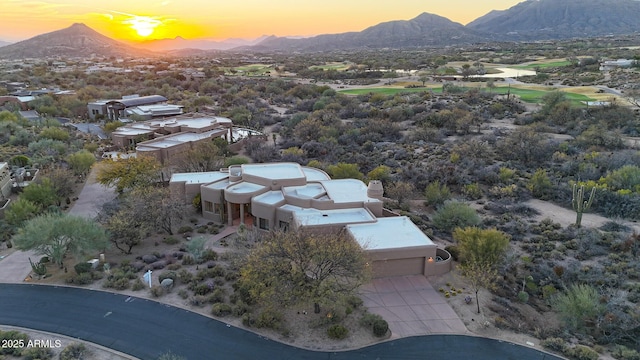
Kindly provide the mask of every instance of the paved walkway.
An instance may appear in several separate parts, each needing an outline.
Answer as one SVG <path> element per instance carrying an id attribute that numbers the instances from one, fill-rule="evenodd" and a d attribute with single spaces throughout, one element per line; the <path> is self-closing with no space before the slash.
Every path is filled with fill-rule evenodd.
<path id="1" fill-rule="evenodd" d="M 361 289 L 360 294 L 369 312 L 381 315 L 389 324 L 393 339 L 421 335 L 448 334 L 470 334 L 459 317 L 446 301 L 444 297 L 435 290 L 424 276 L 416 275 L 375 279 Z"/>
<path id="2" fill-rule="evenodd" d="M 96 216 L 104 203 L 110 201 L 116 197 L 115 191 L 96 182 L 95 178 L 96 176 L 97 166 L 94 166 L 85 184 L 78 197 L 78 199 L 69 210 L 69 214 L 92 218 Z M 26 277 L 30 274 L 31 270 L 29 258 L 37 262 L 42 256 L 36 254 L 32 251 L 23 252 L 18 250 L 11 252 L 4 250 L 0 252 L 0 256 L 4 256 L 0 261 L 0 283 L 22 283 Z"/>

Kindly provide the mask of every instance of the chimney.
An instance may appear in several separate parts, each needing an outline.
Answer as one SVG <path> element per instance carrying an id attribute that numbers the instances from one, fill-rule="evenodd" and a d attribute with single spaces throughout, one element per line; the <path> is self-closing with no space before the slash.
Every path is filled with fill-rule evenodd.
<path id="1" fill-rule="evenodd" d="M 384 189 L 383 188 L 382 182 L 379 180 L 371 180 L 368 185 L 367 192 L 367 196 L 381 201 L 383 200 Z"/>

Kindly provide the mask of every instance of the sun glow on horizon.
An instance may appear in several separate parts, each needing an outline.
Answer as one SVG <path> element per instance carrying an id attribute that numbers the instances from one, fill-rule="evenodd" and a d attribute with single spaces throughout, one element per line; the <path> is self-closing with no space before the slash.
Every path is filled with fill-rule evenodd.
<path id="1" fill-rule="evenodd" d="M 144 16 L 134 16 L 127 20 L 123 21 L 123 23 L 131 27 L 136 32 L 138 36 L 143 37 L 148 37 L 154 33 L 155 28 L 161 24 L 161 21 L 150 17 Z"/>

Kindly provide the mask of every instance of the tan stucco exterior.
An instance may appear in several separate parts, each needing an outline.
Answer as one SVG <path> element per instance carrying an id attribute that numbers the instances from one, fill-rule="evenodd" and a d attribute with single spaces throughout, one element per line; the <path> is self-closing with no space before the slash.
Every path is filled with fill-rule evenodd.
<path id="1" fill-rule="evenodd" d="M 361 180 L 349 179 L 332 180 L 323 170 L 301 166 L 295 163 L 274 163 L 270 164 L 248 164 L 233 166 L 218 172 L 187 174 L 174 174 L 170 182 L 172 194 L 190 203 L 197 194 L 201 195 L 203 217 L 209 220 L 230 225 L 246 223 L 264 231 L 298 229 L 326 233 L 336 233 L 345 229 L 360 243 L 370 256 L 376 277 L 421 274 L 426 276 L 447 273 L 451 267 L 451 259 L 449 254 L 435 245 L 409 218 L 400 216 L 384 209 L 382 198 L 383 190 L 381 182 L 373 181 L 367 186 Z"/>

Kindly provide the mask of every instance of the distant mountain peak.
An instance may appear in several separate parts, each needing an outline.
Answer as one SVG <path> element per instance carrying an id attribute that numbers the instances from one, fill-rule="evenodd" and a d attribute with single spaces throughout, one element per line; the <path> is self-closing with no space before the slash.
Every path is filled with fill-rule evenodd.
<path id="1" fill-rule="evenodd" d="M 0 58 L 36 58 L 59 57 L 86 57 L 95 55 L 102 56 L 152 56 L 153 54 L 147 51 L 135 48 L 112 39 L 99 33 L 83 23 L 74 23 L 70 27 L 39 35 L 34 37 L 17 43 L 1 47 L 0 50 Z"/>

